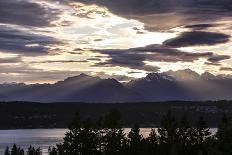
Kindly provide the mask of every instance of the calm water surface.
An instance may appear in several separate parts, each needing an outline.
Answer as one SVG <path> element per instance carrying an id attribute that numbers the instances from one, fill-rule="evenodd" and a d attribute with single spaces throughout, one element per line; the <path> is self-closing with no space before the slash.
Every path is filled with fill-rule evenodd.
<path id="1" fill-rule="evenodd" d="M 22 148 L 26 149 L 28 148 L 30 144 L 35 147 L 40 147 L 42 150 L 43 154 L 47 154 L 47 151 L 49 146 L 53 146 L 57 143 L 62 142 L 62 137 L 63 139 L 65 132 L 68 130 L 64 129 L 24 129 L 22 130 L 0 130 L 0 155 L 3 155 L 5 150 L 6 146 L 12 147 L 13 144 L 17 144 L 18 145 Z"/>
<path id="2" fill-rule="evenodd" d="M 42 149 L 43 155 L 47 155 L 48 148 L 49 146 L 53 146 L 57 143 L 61 143 L 67 129 L 24 129 L 22 130 L 0 130 L 0 155 L 3 155 L 5 150 L 6 146 L 9 146 L 11 148 L 13 144 L 16 144 L 22 148 L 26 150 L 29 146 L 30 144 L 35 147 L 39 147 Z M 150 129 L 148 128 L 143 128 L 142 127 L 141 132 L 145 138 L 149 135 Z M 128 127 L 126 130 L 125 128 L 125 133 L 127 133 L 131 130 Z M 215 129 L 211 129 L 213 133 L 217 130 Z"/>

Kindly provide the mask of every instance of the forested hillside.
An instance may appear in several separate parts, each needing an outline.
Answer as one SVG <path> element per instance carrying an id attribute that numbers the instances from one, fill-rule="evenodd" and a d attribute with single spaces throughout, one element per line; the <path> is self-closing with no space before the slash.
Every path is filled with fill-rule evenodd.
<path id="1" fill-rule="evenodd" d="M 225 112 L 228 116 L 232 116 L 232 101 L 202 102 L 177 102 L 165 102 L 143 103 L 124 103 L 116 104 L 96 103 L 92 104 L 88 103 L 41 103 L 19 102 L 5 102 L 0 103 L 0 129 L 21 128 L 66 128 L 74 116 L 77 111 L 84 118 L 89 118 L 94 119 L 99 117 L 103 115 L 108 111 L 113 108 L 118 109 L 122 114 L 123 125 L 126 127 L 130 127 L 134 125 L 134 124 L 138 124 L 142 127 L 154 127 L 158 126 L 163 115 L 168 111 L 172 111 L 173 115 L 178 119 L 184 115 L 188 116 L 190 121 L 194 121 L 202 115 L 208 123 L 210 127 L 217 126 L 219 121 L 221 117 Z"/>

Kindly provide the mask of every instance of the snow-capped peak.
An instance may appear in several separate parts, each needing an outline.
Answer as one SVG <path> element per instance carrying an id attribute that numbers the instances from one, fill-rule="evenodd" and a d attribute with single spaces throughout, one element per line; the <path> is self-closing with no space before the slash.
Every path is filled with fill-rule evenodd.
<path id="1" fill-rule="evenodd" d="M 145 78 L 146 81 L 150 82 L 151 81 L 155 81 L 153 80 L 159 81 L 164 80 L 173 81 L 173 80 L 170 76 L 160 73 L 152 73 L 148 74 Z"/>

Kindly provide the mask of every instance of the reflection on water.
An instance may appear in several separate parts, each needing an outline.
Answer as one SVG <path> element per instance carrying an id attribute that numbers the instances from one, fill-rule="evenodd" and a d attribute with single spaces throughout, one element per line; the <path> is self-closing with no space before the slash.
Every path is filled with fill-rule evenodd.
<path id="1" fill-rule="evenodd" d="M 47 155 L 48 148 L 49 146 L 53 146 L 57 143 L 61 143 L 66 131 L 66 129 L 24 129 L 22 130 L 0 130 L 0 155 L 4 154 L 4 153 L 6 146 L 12 147 L 13 144 L 16 144 L 22 148 L 26 149 L 31 145 L 37 148 L 38 147 L 42 148 L 43 155 Z M 143 128 L 142 127 L 141 132 L 145 138 L 149 135 L 151 129 L 147 128 Z M 129 128 L 125 128 L 125 133 L 127 133 L 131 130 Z M 216 129 L 211 129 L 212 133 L 216 133 Z"/>
<path id="2" fill-rule="evenodd" d="M 52 146 L 56 144 L 57 143 L 62 142 L 62 138 L 64 137 L 64 133 L 66 132 L 66 129 L 32 129 L 34 130 L 29 129 L 25 129 L 23 130 L 0 130 L 0 154 L 4 154 L 4 153 L 6 146 L 12 147 L 13 144 L 17 144 L 18 145 L 22 148 L 26 149 L 28 148 L 30 144 L 35 147 L 40 147 L 42 150 L 44 155 L 45 153 L 46 155 L 49 146 Z"/>

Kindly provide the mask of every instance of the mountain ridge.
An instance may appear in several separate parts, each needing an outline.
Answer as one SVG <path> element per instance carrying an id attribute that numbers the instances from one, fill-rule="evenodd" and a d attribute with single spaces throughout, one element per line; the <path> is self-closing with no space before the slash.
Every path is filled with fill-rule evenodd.
<path id="1" fill-rule="evenodd" d="M 201 74 L 201 75 L 189 69 L 185 69 L 187 70 L 171 71 L 160 73 L 149 73 L 146 77 L 133 80 L 125 83 L 121 83 L 113 78 L 103 79 L 99 77 L 90 76 L 85 74 L 81 74 L 77 76 L 67 78 L 62 81 L 59 81 L 53 84 L 29 84 L 19 83 L 5 84 L 7 83 L 0 84 L 0 100 L 5 101 L 21 101 L 44 102 L 95 102 L 112 103 L 135 102 L 146 102 L 180 100 L 187 101 L 222 100 L 232 99 L 232 96 L 230 92 L 232 92 L 232 77 L 223 75 L 214 75 L 208 72 Z"/>

